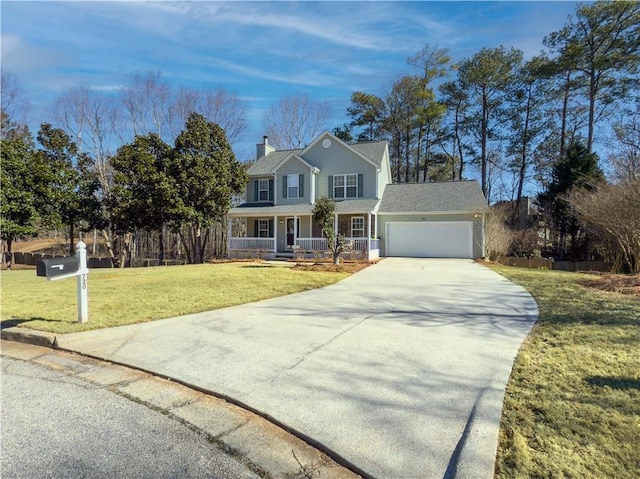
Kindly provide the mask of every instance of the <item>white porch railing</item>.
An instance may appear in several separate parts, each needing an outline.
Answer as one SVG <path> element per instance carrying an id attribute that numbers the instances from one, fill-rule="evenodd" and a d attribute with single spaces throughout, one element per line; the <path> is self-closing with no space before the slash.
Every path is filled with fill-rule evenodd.
<path id="1" fill-rule="evenodd" d="M 229 250 L 264 251 L 275 251 L 275 242 L 274 238 L 234 237 L 230 239 Z M 370 250 L 379 250 L 379 239 L 357 238 L 344 238 L 345 244 L 345 250 L 365 252 L 369 250 L 370 243 Z M 302 251 L 328 251 L 327 241 L 326 238 L 297 238 L 295 241 L 295 249 Z"/>
<path id="2" fill-rule="evenodd" d="M 264 238 L 242 237 L 235 237 L 230 238 L 229 249 L 234 250 L 266 251 L 271 251 L 275 250 L 275 242 L 274 238 Z"/>
<path id="3" fill-rule="evenodd" d="M 368 242 L 366 238 L 344 238 L 345 244 L 345 249 L 353 251 L 367 251 Z"/>
<path id="4" fill-rule="evenodd" d="M 297 248 L 302 251 L 327 251 L 328 247 L 326 238 L 296 238 L 296 244 Z"/>
<path id="5" fill-rule="evenodd" d="M 327 251 L 328 249 L 326 238 L 298 238 L 296 241 L 296 245 L 300 251 Z M 354 238 L 345 237 L 344 240 L 346 249 L 354 251 L 368 251 L 368 239 L 360 237 Z M 379 240 L 375 239 L 371 239 L 371 249 L 378 249 Z"/>

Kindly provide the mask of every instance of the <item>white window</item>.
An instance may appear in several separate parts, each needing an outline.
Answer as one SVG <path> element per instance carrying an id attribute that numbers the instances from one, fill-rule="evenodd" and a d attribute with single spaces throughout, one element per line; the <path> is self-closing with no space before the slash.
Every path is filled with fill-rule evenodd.
<path id="1" fill-rule="evenodd" d="M 365 236 L 364 231 L 364 217 L 351 217 L 351 237 L 360 238 Z"/>
<path id="2" fill-rule="evenodd" d="M 299 174 L 291 174 L 287 176 L 287 198 L 299 198 Z"/>
<path id="3" fill-rule="evenodd" d="M 344 186 L 345 180 L 345 175 L 334 175 L 333 183 L 334 191 L 334 198 L 344 198 L 345 196 Z"/>
<path id="4" fill-rule="evenodd" d="M 355 174 L 346 175 L 346 197 L 350 198 L 354 198 L 358 197 L 358 176 Z"/>
<path id="5" fill-rule="evenodd" d="M 358 174 L 346 174 L 344 175 L 333 175 L 333 188 L 334 198 L 354 198 L 358 197 Z"/>
<path id="6" fill-rule="evenodd" d="M 258 222 L 258 237 L 269 237 L 269 220 L 267 219 L 259 219 Z"/>
<path id="7" fill-rule="evenodd" d="M 261 179 L 259 180 L 258 181 L 258 201 L 262 202 L 263 201 L 269 201 L 269 179 Z"/>

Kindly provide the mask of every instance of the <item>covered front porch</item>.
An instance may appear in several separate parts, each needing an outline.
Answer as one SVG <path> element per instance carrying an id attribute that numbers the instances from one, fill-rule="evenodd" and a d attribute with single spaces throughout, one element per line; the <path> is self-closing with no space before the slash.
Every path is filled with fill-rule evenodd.
<path id="1" fill-rule="evenodd" d="M 253 211 L 241 216 L 238 211 L 242 208 L 235 208 L 230 215 L 228 236 L 229 240 L 228 249 L 230 257 L 259 257 L 269 259 L 278 256 L 298 258 L 318 258 L 331 255 L 326 240 L 323 236 L 320 226 L 314 223 L 311 212 L 301 212 L 267 215 L 267 208 L 263 211 Z M 379 258 L 379 245 L 376 216 L 373 211 L 353 212 L 336 213 L 334 217 L 334 228 L 344 239 L 343 257 L 348 258 L 369 260 Z"/>

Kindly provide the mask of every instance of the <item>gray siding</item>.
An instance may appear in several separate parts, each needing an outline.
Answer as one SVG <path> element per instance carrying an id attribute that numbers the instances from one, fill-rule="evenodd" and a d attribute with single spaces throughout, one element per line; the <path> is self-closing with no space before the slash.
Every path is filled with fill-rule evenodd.
<path id="1" fill-rule="evenodd" d="M 389 159 L 388 150 L 385 150 L 385 154 L 382 163 L 381 171 L 378 174 L 377 180 L 378 192 L 378 198 L 382 198 L 384 191 L 386 185 L 392 182 L 390 175 L 389 164 Z"/>
<path id="2" fill-rule="evenodd" d="M 304 159 L 311 164 L 319 168 L 320 172 L 317 183 L 316 194 L 316 198 L 318 198 L 329 195 L 329 176 L 336 174 L 363 174 L 363 198 L 376 199 L 376 183 L 378 180 L 376 173 L 376 167 L 372 164 L 363 159 L 347 148 L 333 140 L 330 148 L 324 148 L 321 141 L 305 154 Z"/>
<path id="3" fill-rule="evenodd" d="M 476 217 L 472 214 L 450 214 L 436 215 L 420 214 L 416 215 L 407 214 L 403 215 L 379 215 L 378 234 L 380 238 L 380 256 L 386 256 L 386 223 L 391 222 L 416 221 L 422 221 L 422 218 L 427 218 L 423 221 L 473 221 L 473 254 L 474 258 L 479 258 L 483 256 L 483 250 L 482 246 L 483 238 L 483 226 L 481 217 Z"/>
<path id="4" fill-rule="evenodd" d="M 259 201 L 255 194 L 255 182 L 260 179 L 264 179 L 271 180 L 274 178 L 272 177 L 252 177 L 249 182 L 246 188 L 246 193 L 247 203 L 255 203 Z"/>
<path id="5" fill-rule="evenodd" d="M 291 159 L 279 168 L 276 173 L 277 191 L 276 203 L 280 205 L 310 203 L 310 187 L 311 175 L 310 168 L 296 159 Z M 290 174 L 296 174 L 303 175 L 303 196 L 296 198 L 283 198 L 283 177 Z"/>

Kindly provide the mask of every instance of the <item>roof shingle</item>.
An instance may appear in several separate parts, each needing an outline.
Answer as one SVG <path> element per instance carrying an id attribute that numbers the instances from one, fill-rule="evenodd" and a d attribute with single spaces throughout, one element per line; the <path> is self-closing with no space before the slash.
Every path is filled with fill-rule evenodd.
<path id="1" fill-rule="evenodd" d="M 248 169 L 249 176 L 271 175 L 273 169 L 288 156 L 292 153 L 299 155 L 304 149 L 294 149 L 290 150 L 280 150 L 272 152 L 267 155 L 260 158 Z M 377 166 L 381 166 L 387 143 L 386 141 L 377 141 L 375 142 L 368 142 L 348 145 L 354 150 L 376 164 Z"/>
<path id="2" fill-rule="evenodd" d="M 488 209 L 487 202 L 477 181 L 458 181 L 444 182 L 392 184 L 386 185 L 382 198 L 379 210 L 380 213 L 441 212 L 456 212 L 460 211 L 471 212 L 482 212 Z"/>

